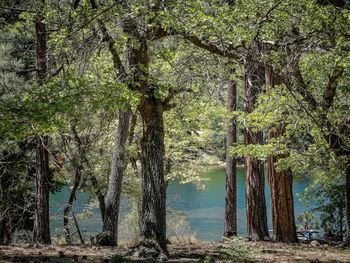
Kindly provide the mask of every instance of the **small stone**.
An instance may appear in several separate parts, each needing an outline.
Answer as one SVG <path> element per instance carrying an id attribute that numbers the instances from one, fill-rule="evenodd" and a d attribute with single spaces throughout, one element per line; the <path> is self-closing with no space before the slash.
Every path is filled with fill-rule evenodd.
<path id="1" fill-rule="evenodd" d="M 156 258 L 160 253 L 154 249 L 152 248 L 146 248 L 145 250 L 144 248 L 143 255 L 144 253 L 145 257 L 149 258 L 148 257 Z"/>
<path id="2" fill-rule="evenodd" d="M 137 250 L 135 251 L 133 251 L 132 256 L 135 257 L 140 257 L 141 255 L 141 251 Z"/>
<path id="3" fill-rule="evenodd" d="M 165 254 L 161 253 L 158 255 L 158 261 L 163 262 L 168 261 L 168 258 Z"/>
<path id="4" fill-rule="evenodd" d="M 320 245 L 320 243 L 315 240 L 313 240 L 310 244 L 310 246 L 316 247 Z"/>

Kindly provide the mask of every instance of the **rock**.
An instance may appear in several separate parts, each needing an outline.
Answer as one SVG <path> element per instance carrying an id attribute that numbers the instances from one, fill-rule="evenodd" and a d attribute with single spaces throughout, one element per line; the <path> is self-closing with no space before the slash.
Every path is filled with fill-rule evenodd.
<path id="1" fill-rule="evenodd" d="M 168 258 L 165 254 L 161 253 L 159 254 L 157 259 L 159 260 L 157 261 L 163 262 L 168 261 Z"/>
<path id="2" fill-rule="evenodd" d="M 62 251 L 58 251 L 59 258 L 60 257 L 65 257 L 64 252 Z"/>
<path id="3" fill-rule="evenodd" d="M 118 254 L 123 257 L 130 256 L 131 255 L 131 251 L 122 251 Z"/>
<path id="4" fill-rule="evenodd" d="M 320 246 L 320 243 L 315 240 L 313 240 L 310 244 L 310 246 L 315 247 Z"/>
<path id="5" fill-rule="evenodd" d="M 137 250 L 134 251 L 130 254 L 134 257 L 141 257 L 141 251 Z"/>
<path id="6" fill-rule="evenodd" d="M 142 255 L 147 258 L 151 257 L 154 258 L 158 258 L 156 257 L 160 254 L 156 249 L 152 248 L 146 248 L 141 252 L 143 252 Z"/>

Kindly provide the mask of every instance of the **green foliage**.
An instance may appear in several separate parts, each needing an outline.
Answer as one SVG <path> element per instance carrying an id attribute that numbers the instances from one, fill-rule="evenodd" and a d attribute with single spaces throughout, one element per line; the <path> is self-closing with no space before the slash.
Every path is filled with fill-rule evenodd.
<path id="1" fill-rule="evenodd" d="M 10 170 L 7 164 L 0 166 L 6 172 L 1 179 L 10 186 L 8 197 L 33 195 L 33 186 L 30 180 L 33 176 L 33 135 L 51 135 L 50 153 L 51 167 L 54 171 L 55 191 L 64 181 L 69 187 L 73 182 L 77 166 L 82 172 L 80 190 L 90 192 L 95 196 L 106 191 L 115 131 L 117 127 L 117 110 L 130 108 L 139 119 L 138 107 L 144 94 L 135 88 L 139 85 L 129 78 L 123 79 L 113 63 L 113 59 L 108 49 L 110 44 L 101 33 L 102 23 L 113 40 L 121 62 L 128 71 L 129 50 L 139 48 L 141 43 L 137 37 L 122 32 L 120 25 L 134 19 L 144 35 L 159 26 L 173 36 L 149 41 L 149 68 L 141 68 L 142 74 L 152 88 L 157 99 L 166 101 L 172 94 L 170 108 L 164 115 L 166 157 L 165 162 L 167 181 L 179 180 L 183 183 L 194 183 L 201 188 L 206 181 L 201 175 L 208 167 L 224 161 L 226 150 L 235 156 L 251 156 L 264 160 L 273 155 L 285 156 L 275 165 L 278 170 L 292 169 L 294 176 L 308 176 L 314 180 L 303 198 L 305 202 L 315 204 L 324 229 L 338 229 L 343 208 L 343 181 L 346 159 L 335 152 L 325 137 L 330 130 L 342 140 L 342 147 L 348 151 L 350 147 L 349 129 L 350 45 L 350 17 L 347 9 L 338 9 L 332 5 L 321 5 L 316 1 L 303 0 L 231 1 L 169 1 L 162 1 L 158 10 L 155 1 L 132 0 L 125 4 L 117 4 L 113 1 L 98 1 L 98 8 L 93 8 L 90 1 L 81 1 L 75 10 L 69 1 L 52 1 L 43 4 L 36 1 L 21 1 L 17 12 L 1 9 L 0 66 L 0 139 L 1 161 L 11 156 L 16 162 Z M 259 97 L 256 109 L 250 115 L 243 112 L 244 74 L 242 64 L 255 45 L 263 47 L 252 58 L 272 67 L 281 75 L 291 79 L 292 89 L 282 84 L 272 88 L 267 86 Z M 35 74 L 35 36 L 34 17 L 39 10 L 49 30 L 48 51 L 49 70 L 44 84 L 38 85 Z M 135 162 L 127 167 L 123 188 L 124 194 L 139 200 L 141 180 L 139 174 L 140 140 L 142 136 L 142 121 L 137 119 L 133 140 L 127 148 L 128 157 Z M 292 53 L 297 60 L 301 76 L 318 107 L 310 107 L 301 92 L 297 92 L 295 80 L 291 78 L 293 61 L 289 61 Z M 237 80 L 239 99 L 236 112 L 228 113 L 225 106 L 226 96 L 223 81 Z M 332 74 L 338 67 L 344 68 L 332 104 L 327 111 L 322 105 Z M 225 127 L 229 119 L 235 117 L 238 125 L 238 143 L 231 149 L 225 149 Z M 219 57 L 197 48 L 187 41 L 195 36 L 200 44 L 209 43 L 225 54 L 234 54 L 238 61 Z M 243 145 L 243 129 L 265 133 L 265 143 L 261 145 Z M 238 247 L 227 253 L 227 257 L 239 259 L 244 257 L 244 246 L 236 240 L 231 243 Z M 19 201 L 5 198 L 1 205 Z M 282 130 L 278 136 L 267 135 Z M 136 218 L 134 207 L 131 218 Z M 22 145 L 31 146 L 32 152 Z M 4 1 L 6 7 L 12 1 Z M 336 210 L 339 216 L 330 213 Z"/>
<path id="2" fill-rule="evenodd" d="M 331 181 L 328 177 L 324 178 L 320 177 L 316 177 L 314 182 L 306 189 L 305 193 L 301 193 L 301 198 L 304 203 L 309 205 L 311 209 L 310 210 L 309 214 L 315 213 L 315 214 L 319 215 L 320 227 L 323 229 L 324 233 L 333 233 L 337 239 L 342 240 L 342 237 L 345 231 L 345 202 L 344 198 L 345 194 L 345 183 L 341 175 L 333 176 Z M 305 221 L 318 221 L 314 218 Z"/>

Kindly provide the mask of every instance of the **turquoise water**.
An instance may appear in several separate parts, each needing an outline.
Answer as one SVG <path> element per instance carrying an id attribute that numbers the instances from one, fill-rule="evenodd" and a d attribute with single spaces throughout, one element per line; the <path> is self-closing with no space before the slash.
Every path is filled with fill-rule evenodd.
<path id="1" fill-rule="evenodd" d="M 169 184 L 167 192 L 167 202 L 169 208 L 181 211 L 185 213 L 190 224 L 191 229 L 195 232 L 198 239 L 207 240 L 218 240 L 222 238 L 224 219 L 225 173 L 224 168 L 217 168 L 210 170 L 206 175 L 209 181 L 206 181 L 204 190 L 197 189 L 193 184 L 181 184 L 175 181 Z M 68 191 L 66 189 L 61 192 L 54 194 L 51 199 L 51 230 L 58 233 L 62 230 L 63 218 L 62 216 L 63 208 L 68 198 Z M 237 205 L 238 219 L 238 234 L 245 237 L 246 231 L 245 204 L 245 177 L 243 169 L 238 169 L 237 188 L 237 195 L 238 201 Z M 79 218 L 80 228 L 86 234 L 95 234 L 101 230 L 101 218 L 98 208 L 92 208 L 92 216 L 85 218 Z M 305 209 L 298 199 L 296 194 L 304 191 L 309 182 L 308 180 L 294 180 L 293 186 L 295 211 L 296 219 Z M 74 209 L 76 214 L 82 213 L 86 207 L 86 205 L 89 201 L 89 195 L 85 193 L 78 194 Z M 265 191 L 269 227 L 271 230 L 271 211 L 269 197 L 269 189 L 267 183 Z M 128 200 L 125 197 L 122 201 L 121 212 L 121 219 L 125 216 L 130 209 Z"/>

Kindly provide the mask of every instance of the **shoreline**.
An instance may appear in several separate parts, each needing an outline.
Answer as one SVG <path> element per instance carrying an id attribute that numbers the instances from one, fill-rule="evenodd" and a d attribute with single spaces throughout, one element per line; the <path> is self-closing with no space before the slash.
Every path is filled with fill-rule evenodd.
<path id="1" fill-rule="evenodd" d="M 314 246 L 310 244 L 288 244 L 269 242 L 251 242 L 235 239 L 230 241 L 208 242 L 184 243 L 172 244 L 168 245 L 170 256 L 167 262 L 270 262 L 350 262 L 350 249 L 329 245 L 322 245 Z M 130 248 L 125 246 L 111 247 L 99 247 L 87 245 L 75 245 L 71 246 L 65 245 L 50 245 L 46 246 L 40 245 L 13 245 L 9 246 L 0 246 L 0 262 L 102 262 L 157 262 L 153 259 L 148 259 L 130 256 L 126 256 Z"/>

